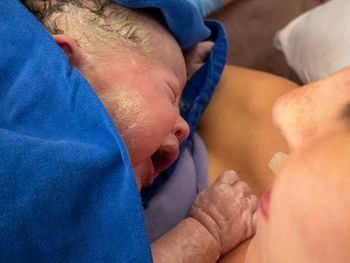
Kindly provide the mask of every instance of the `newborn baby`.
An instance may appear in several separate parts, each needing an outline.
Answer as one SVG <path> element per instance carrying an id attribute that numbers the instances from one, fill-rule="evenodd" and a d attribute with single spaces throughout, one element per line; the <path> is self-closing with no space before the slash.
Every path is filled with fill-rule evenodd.
<path id="1" fill-rule="evenodd" d="M 176 160 L 179 154 L 179 144 L 189 135 L 189 127 L 179 112 L 179 103 L 187 78 L 185 60 L 179 45 L 172 35 L 150 15 L 142 11 L 131 10 L 109 1 L 54 1 L 50 4 L 39 1 L 28 1 L 27 5 L 36 14 L 66 55 L 71 65 L 76 67 L 91 85 L 108 112 L 127 148 L 138 189 L 150 185 L 156 177 Z M 214 262 L 223 254 L 254 234 L 255 230 L 255 214 L 257 207 L 257 197 L 252 194 L 247 184 L 241 181 L 232 170 L 221 175 L 214 184 L 198 195 L 189 216 L 173 229 L 151 245 L 154 262 Z M 187 69 L 197 69 L 199 66 L 190 66 L 192 54 L 187 60 Z M 210 47 L 210 43 L 204 44 Z"/>

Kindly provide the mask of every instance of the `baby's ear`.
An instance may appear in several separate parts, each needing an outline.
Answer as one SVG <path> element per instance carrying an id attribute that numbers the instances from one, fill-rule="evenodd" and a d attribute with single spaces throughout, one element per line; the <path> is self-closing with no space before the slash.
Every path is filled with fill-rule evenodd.
<path id="1" fill-rule="evenodd" d="M 187 79 L 191 78 L 191 77 L 205 62 L 209 57 L 210 55 L 211 50 L 214 44 L 214 42 L 210 41 L 203 41 L 205 42 L 201 42 L 198 44 L 191 50 L 184 53 L 185 60 L 187 72 Z"/>
<path id="2" fill-rule="evenodd" d="M 75 40 L 68 36 L 64 35 L 52 35 L 55 41 L 60 47 L 67 57 L 70 65 L 78 67 L 82 62 L 83 55 L 81 50 L 79 48 Z"/>

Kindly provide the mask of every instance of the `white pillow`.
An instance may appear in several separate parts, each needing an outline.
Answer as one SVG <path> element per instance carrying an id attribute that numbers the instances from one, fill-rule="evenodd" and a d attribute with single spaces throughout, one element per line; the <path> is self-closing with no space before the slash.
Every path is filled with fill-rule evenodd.
<path id="1" fill-rule="evenodd" d="M 307 83 L 315 81 L 345 67 L 350 65 L 350 0 L 332 0 L 321 5 L 299 16 L 276 34 L 274 44 L 279 49 L 284 53 L 288 63 L 296 72 L 303 83 Z"/>

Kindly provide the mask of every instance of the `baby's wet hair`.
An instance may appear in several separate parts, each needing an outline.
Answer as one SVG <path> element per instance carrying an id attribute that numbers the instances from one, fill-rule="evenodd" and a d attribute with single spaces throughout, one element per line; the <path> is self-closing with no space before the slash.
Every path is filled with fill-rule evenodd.
<path id="1" fill-rule="evenodd" d="M 63 34 L 68 34 L 76 40 L 79 46 L 84 46 L 85 49 L 96 50 L 98 45 L 102 47 L 107 44 L 111 45 L 113 43 L 119 47 L 123 45 L 136 48 L 136 49 L 145 53 L 152 48 L 151 40 L 153 27 L 149 22 L 151 18 L 147 13 L 142 10 L 134 10 L 120 5 L 110 0 L 20 0 L 36 17 L 40 21 L 50 34 L 54 35 Z"/>

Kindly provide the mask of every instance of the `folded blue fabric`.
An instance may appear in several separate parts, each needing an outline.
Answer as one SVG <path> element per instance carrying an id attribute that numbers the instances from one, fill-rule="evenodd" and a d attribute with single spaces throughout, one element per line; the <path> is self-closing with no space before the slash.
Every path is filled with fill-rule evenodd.
<path id="1" fill-rule="evenodd" d="M 192 77 L 187 83 L 183 92 L 180 104 L 180 110 L 181 114 L 188 123 L 190 128 L 190 133 L 188 137 L 180 146 L 180 152 L 182 153 L 194 134 L 200 117 L 208 104 L 219 81 L 226 61 L 227 49 L 227 40 L 224 28 L 219 21 L 207 21 L 204 22 L 211 31 L 211 36 L 207 39 L 215 42 L 209 58 L 206 62 Z M 159 176 L 156 179 L 152 185 L 144 189 L 141 192 L 145 207 L 147 207 L 148 202 L 158 190 L 168 179 L 174 170 L 177 164 L 177 161 Z"/>
<path id="2" fill-rule="evenodd" d="M 204 25 L 201 17 L 198 13 L 198 10 L 186 0 L 178 0 L 174 1 L 168 0 L 113 0 L 116 2 L 131 8 L 155 8 L 161 11 L 163 16 L 164 17 L 160 18 L 172 33 L 173 33 L 180 45 L 183 50 L 187 50 L 195 46 L 198 42 L 203 40 L 209 37 L 211 33 L 209 29 Z"/>
<path id="3" fill-rule="evenodd" d="M 127 151 L 106 111 L 87 82 L 75 68 L 70 66 L 66 57 L 43 27 L 18 0 L 0 1 L 0 33 L 2 37 L 0 44 L 0 209 L 0 256 L 2 262 L 152 262 L 152 258 L 144 221 L 141 200 L 132 171 Z M 212 35 L 213 29 L 205 26 L 195 8 L 185 0 L 122 1 L 118 3 L 133 7 L 156 7 L 161 11 L 165 23 L 178 40 L 184 50 L 192 47 L 198 42 Z M 192 100 L 184 112 L 194 127 L 194 120 L 210 98 L 206 92 L 206 99 Z M 201 99 L 201 88 L 197 88 L 197 97 Z M 183 24 L 183 17 L 188 17 L 187 24 Z M 204 105 L 194 111 L 197 103 Z"/>
<path id="4" fill-rule="evenodd" d="M 181 103 L 181 113 L 188 123 L 190 127 L 190 137 L 181 144 L 181 154 L 178 160 L 166 171 L 156 178 L 155 182 L 150 187 L 142 189 L 142 195 L 148 232 L 152 241 L 159 237 L 186 217 L 193 202 L 195 197 L 207 184 L 207 169 L 208 161 L 206 156 L 205 147 L 199 147 L 200 143 L 192 139 L 194 135 L 200 117 L 207 105 L 220 78 L 226 59 L 227 42 L 225 32 L 221 24 L 215 21 L 205 21 L 206 25 L 211 29 L 212 33 L 210 39 L 215 42 L 210 57 L 203 67 L 193 76 L 187 84 L 184 90 Z M 187 191 L 186 194 L 177 194 L 181 191 Z M 196 150 L 193 152 L 193 145 L 197 145 Z M 176 215 L 170 210 L 176 209 Z M 175 188 L 181 188 L 177 192 Z M 187 147 L 188 143 L 192 146 Z"/>
<path id="5" fill-rule="evenodd" d="M 203 17 L 204 17 L 215 11 L 216 11 L 221 8 L 223 4 L 223 0 L 187 0 L 190 2 L 198 9 L 202 16 Z"/>

